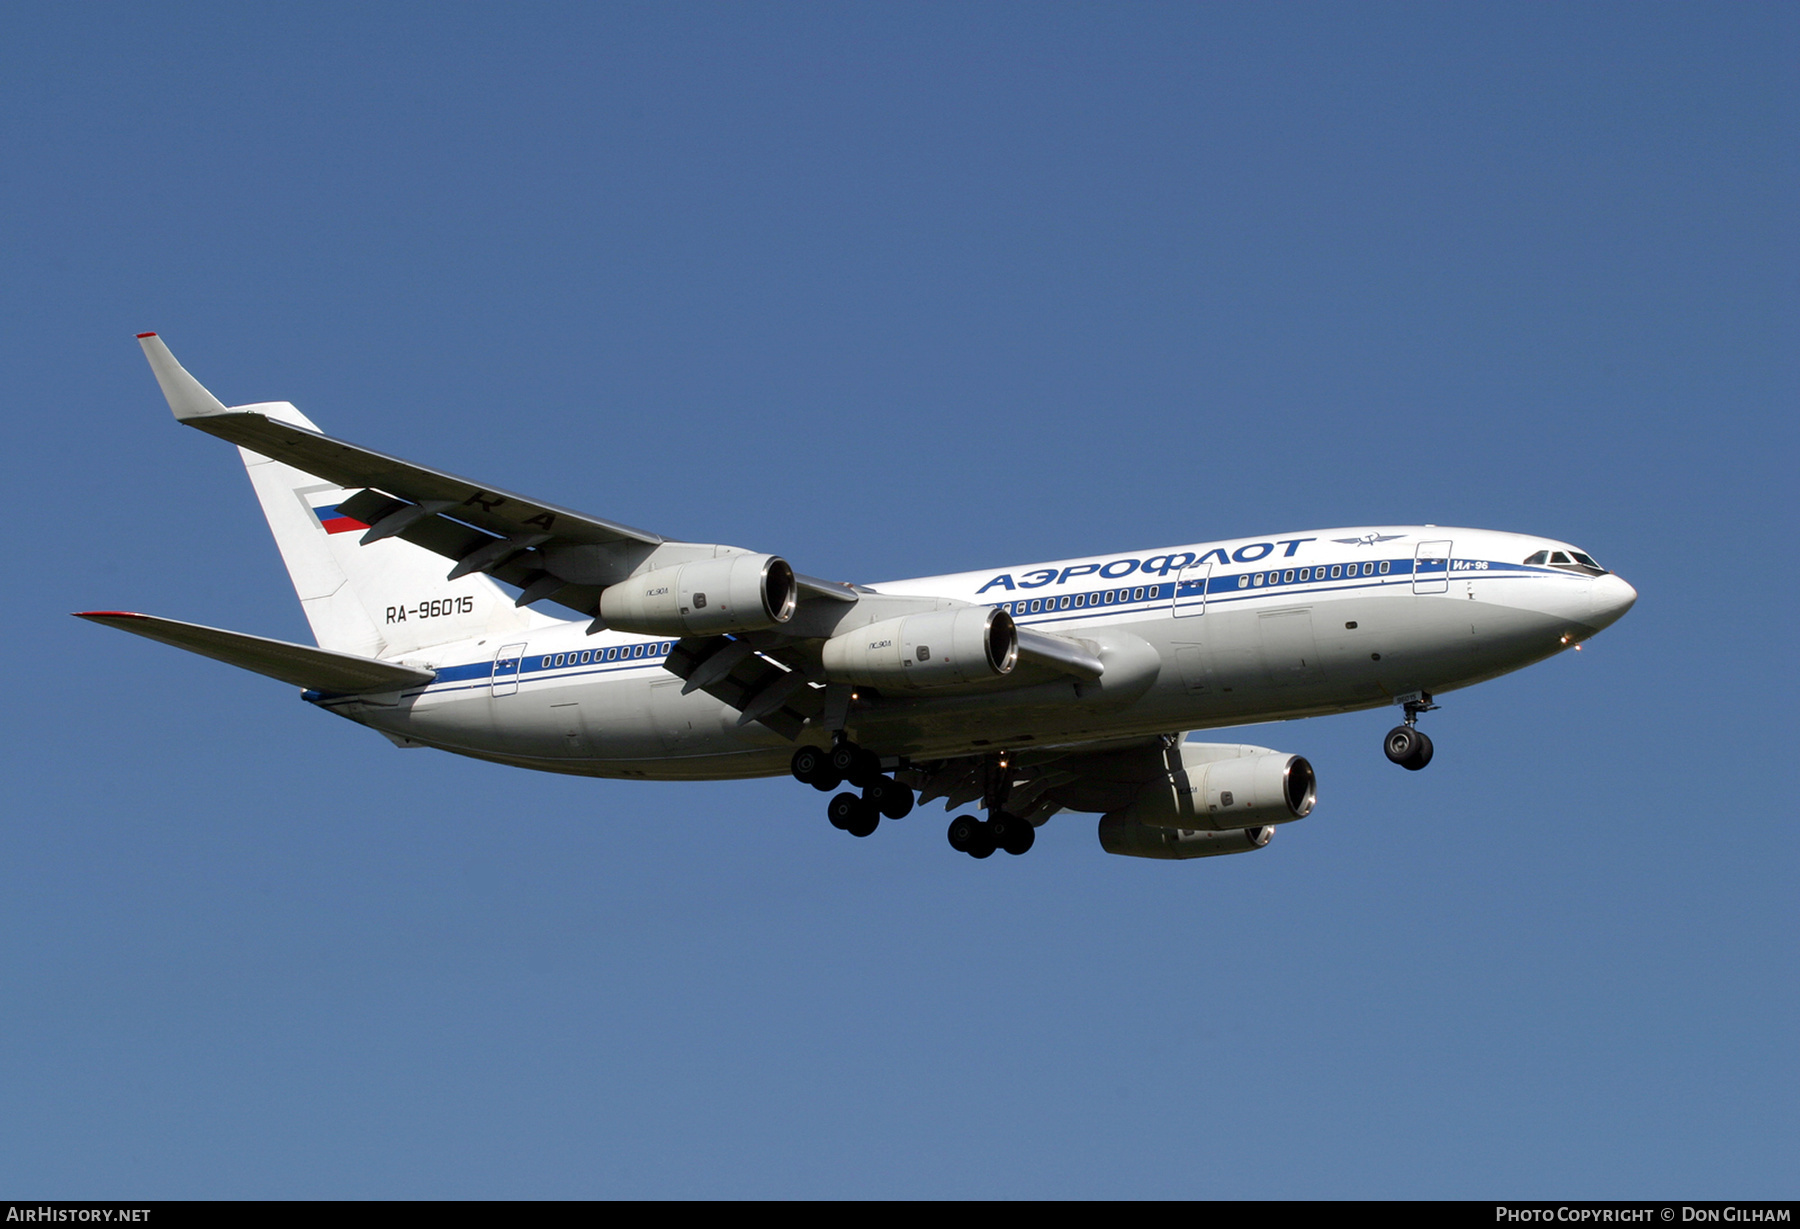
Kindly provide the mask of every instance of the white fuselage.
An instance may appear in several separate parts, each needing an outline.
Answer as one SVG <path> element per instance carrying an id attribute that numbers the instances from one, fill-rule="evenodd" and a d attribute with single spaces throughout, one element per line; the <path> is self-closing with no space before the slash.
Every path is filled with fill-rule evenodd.
<path id="1" fill-rule="evenodd" d="M 1098 684 L 1058 676 L 1001 687 L 969 686 L 896 697 L 862 692 L 851 707 L 847 729 L 858 743 L 886 755 L 926 759 L 1004 749 L 1238 725 L 1383 706 L 1413 692 L 1441 693 L 1503 674 L 1560 652 L 1620 618 L 1637 594 L 1618 577 L 1521 562 L 1540 550 L 1567 545 L 1517 533 L 1415 526 L 1318 530 L 1279 538 L 1239 539 L 872 585 L 874 593 L 1002 606 L 1021 627 L 1074 637 L 1097 647 L 1109 668 Z M 682 779 L 751 777 L 784 773 L 795 744 L 700 690 L 683 695 L 683 681 L 661 668 L 674 640 L 608 632 L 589 635 L 583 620 L 522 633 L 439 646 L 403 659 L 439 672 L 428 687 L 381 697 L 316 698 L 314 702 L 396 738 L 525 767 L 587 775 Z M 830 734 L 808 727 L 800 741 L 825 742 Z"/>

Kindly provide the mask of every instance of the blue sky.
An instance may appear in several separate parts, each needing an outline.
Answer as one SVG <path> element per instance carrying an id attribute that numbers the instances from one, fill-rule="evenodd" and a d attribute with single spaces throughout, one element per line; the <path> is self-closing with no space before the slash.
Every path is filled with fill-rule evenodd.
<path id="1" fill-rule="evenodd" d="M 0 1188 L 15 1196 L 1792 1196 L 1797 1168 L 1793 602 L 1800 23 L 1790 5 L 14 7 L 0 51 L 0 356 L 16 561 L 3 617 L 19 663 L 3 714 L 7 804 L 0 837 Z M 1257 855 L 1169 865 L 1104 856 L 1088 816 L 1057 816 L 1025 859 L 954 856 L 935 805 L 858 842 L 827 827 L 818 795 L 788 780 L 691 785 L 559 780 L 412 750 L 310 710 L 281 685 L 67 618 L 73 609 L 129 608 L 299 640 L 308 633 L 232 450 L 172 423 L 131 336 L 152 329 L 227 403 L 286 398 L 344 437 L 670 535 L 779 551 L 804 572 L 867 581 L 1210 538 L 1371 522 L 1469 524 L 1571 539 L 1640 589 L 1639 607 L 1585 650 L 1443 700 L 1428 772 L 1398 772 L 1378 752 L 1391 712 L 1256 728 L 1242 737 L 1308 755 L 1322 777 L 1319 808 Z"/>

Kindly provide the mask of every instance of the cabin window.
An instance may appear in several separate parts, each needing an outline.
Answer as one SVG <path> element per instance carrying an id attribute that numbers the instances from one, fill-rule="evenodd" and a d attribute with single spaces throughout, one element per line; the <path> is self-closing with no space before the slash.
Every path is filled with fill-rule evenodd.
<path id="1" fill-rule="evenodd" d="M 1030 612 L 1035 613 L 1039 611 L 1041 607 L 1041 602 L 1038 598 L 1031 601 L 1030 608 Z"/>
<path id="2" fill-rule="evenodd" d="M 1372 575 L 1374 571 L 1374 563 L 1365 563 L 1361 565 L 1361 574 L 1365 576 Z"/>
<path id="3" fill-rule="evenodd" d="M 1379 566 L 1379 572 L 1382 574 L 1389 574 L 1391 565 L 1389 561 L 1383 560 Z"/>
<path id="4" fill-rule="evenodd" d="M 1144 591 L 1141 587 L 1134 590 L 1132 597 L 1134 601 L 1142 600 L 1144 596 Z"/>
<path id="5" fill-rule="evenodd" d="M 1265 582 L 1265 575 L 1262 573 L 1256 573 L 1252 579 L 1252 585 L 1258 587 L 1262 586 Z"/>

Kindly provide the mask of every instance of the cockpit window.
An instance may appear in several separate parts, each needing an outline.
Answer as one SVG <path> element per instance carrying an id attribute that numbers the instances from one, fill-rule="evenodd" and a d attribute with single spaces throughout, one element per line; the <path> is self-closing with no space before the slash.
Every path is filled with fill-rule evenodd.
<path id="1" fill-rule="evenodd" d="M 1588 576 L 1605 575 L 1606 571 L 1591 556 L 1579 551 L 1561 551 L 1539 550 L 1523 560 L 1525 565 L 1544 565 Z"/>

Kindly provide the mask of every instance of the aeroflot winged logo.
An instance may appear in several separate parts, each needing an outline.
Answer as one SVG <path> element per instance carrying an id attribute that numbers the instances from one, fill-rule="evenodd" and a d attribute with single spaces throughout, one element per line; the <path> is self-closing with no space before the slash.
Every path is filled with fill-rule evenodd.
<path id="1" fill-rule="evenodd" d="M 1340 539 L 1333 539 L 1332 542 L 1340 544 L 1364 546 L 1397 539 L 1406 535 L 1385 535 L 1370 533 L 1359 537 Z"/>
<path id="2" fill-rule="evenodd" d="M 1228 553 L 1224 547 L 1215 548 L 1198 555 L 1190 551 L 1154 556 L 1146 559 L 1126 558 L 1077 564 L 1058 570 L 1053 568 L 1041 569 L 1026 573 L 1016 580 L 1010 573 L 999 574 L 977 589 L 977 595 L 997 586 L 1007 590 L 1040 588 L 1051 584 L 1066 584 L 1072 579 L 1095 574 L 1104 579 L 1116 580 L 1132 574 L 1165 576 L 1192 566 L 1214 562 L 1224 565 L 1255 562 L 1271 555 L 1277 546 L 1287 547 L 1280 557 L 1293 557 L 1301 544 L 1319 539 L 1308 537 L 1245 544 Z"/>

